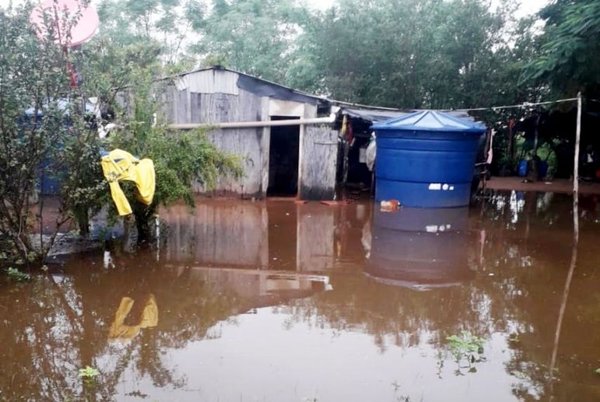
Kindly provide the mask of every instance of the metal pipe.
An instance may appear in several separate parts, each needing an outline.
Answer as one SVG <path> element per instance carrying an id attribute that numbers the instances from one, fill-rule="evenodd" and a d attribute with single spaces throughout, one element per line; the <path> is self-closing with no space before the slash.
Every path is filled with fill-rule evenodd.
<path id="1" fill-rule="evenodd" d="M 577 97 L 577 112 L 576 131 L 576 135 L 574 155 L 574 161 L 573 184 L 573 192 L 577 195 L 579 188 L 579 159 L 580 145 L 581 131 L 582 109 L 582 97 L 581 92 L 578 92 Z"/>
<path id="2" fill-rule="evenodd" d="M 195 123 L 173 124 L 168 125 L 169 129 L 188 130 L 199 128 L 226 129 L 231 128 L 251 128 L 262 127 L 285 126 L 303 125 L 322 124 L 330 124 L 335 122 L 336 114 L 332 114 L 328 117 L 281 120 L 249 121 L 251 122 L 235 122 L 209 123 Z"/>

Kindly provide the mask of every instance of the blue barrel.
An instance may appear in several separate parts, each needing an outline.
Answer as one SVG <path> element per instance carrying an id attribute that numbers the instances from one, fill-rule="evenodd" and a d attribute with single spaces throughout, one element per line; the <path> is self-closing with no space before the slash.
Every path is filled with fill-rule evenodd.
<path id="1" fill-rule="evenodd" d="M 419 111 L 372 126 L 376 133 L 377 156 L 375 169 L 376 187 L 375 197 L 377 201 L 388 200 L 398 200 L 403 206 L 432 208 L 465 206 L 469 204 L 477 148 L 480 137 L 486 130 L 484 125 L 465 118 L 459 118 L 446 113 L 434 111 Z"/>
<path id="2" fill-rule="evenodd" d="M 526 160 L 520 160 L 518 166 L 518 176 L 523 177 L 527 176 L 528 170 L 528 161 Z"/>

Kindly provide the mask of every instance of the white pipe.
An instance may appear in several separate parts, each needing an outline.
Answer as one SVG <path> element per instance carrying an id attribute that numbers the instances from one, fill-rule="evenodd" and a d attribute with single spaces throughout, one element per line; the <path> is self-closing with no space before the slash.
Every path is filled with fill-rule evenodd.
<path id="1" fill-rule="evenodd" d="M 579 160 L 580 144 L 581 130 L 582 108 L 582 99 L 581 92 L 578 92 L 577 97 L 577 111 L 576 132 L 576 136 L 574 158 L 573 186 L 573 192 L 577 194 L 579 187 Z"/>
<path id="2" fill-rule="evenodd" d="M 332 114 L 328 117 L 281 120 L 252 121 L 248 122 L 239 122 L 207 123 L 196 123 L 174 124 L 167 125 L 171 129 L 187 130 L 199 128 L 228 129 L 226 128 L 249 128 L 262 127 L 287 126 L 317 124 L 330 124 L 334 122 L 336 118 L 336 114 Z"/>

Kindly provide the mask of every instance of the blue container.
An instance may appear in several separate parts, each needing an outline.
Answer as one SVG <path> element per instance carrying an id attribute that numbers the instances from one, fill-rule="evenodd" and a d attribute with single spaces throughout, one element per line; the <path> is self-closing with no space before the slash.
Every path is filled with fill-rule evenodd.
<path id="1" fill-rule="evenodd" d="M 527 176 L 528 170 L 528 161 L 526 160 L 520 160 L 519 164 L 518 165 L 518 176 L 523 177 Z"/>
<path id="2" fill-rule="evenodd" d="M 404 206 L 430 208 L 467 206 L 469 201 L 475 161 L 479 139 L 486 129 L 483 124 L 435 111 L 419 111 L 375 125 L 377 153 L 375 174 L 376 178 L 376 190 L 375 197 L 377 201 L 396 199 Z"/>

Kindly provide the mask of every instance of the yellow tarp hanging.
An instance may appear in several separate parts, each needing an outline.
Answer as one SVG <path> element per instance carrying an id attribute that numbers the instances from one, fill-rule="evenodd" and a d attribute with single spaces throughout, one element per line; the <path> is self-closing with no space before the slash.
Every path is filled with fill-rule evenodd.
<path id="1" fill-rule="evenodd" d="M 128 215 L 132 213 L 131 206 L 119 184 L 119 181 L 126 180 L 134 182 L 136 184 L 139 201 L 149 206 L 152 202 L 155 190 L 155 172 L 152 160 L 148 159 L 139 160 L 127 152 L 119 149 L 115 149 L 105 156 L 101 157 L 101 164 L 104 176 L 109 183 L 111 194 L 120 216 Z"/>
<path id="2" fill-rule="evenodd" d="M 115 314 L 115 318 L 110 328 L 108 337 L 111 339 L 132 339 L 139 333 L 142 328 L 147 328 L 156 327 L 158 324 L 158 309 L 154 295 L 150 294 L 144 306 L 139 324 L 135 325 L 127 325 L 123 323 L 130 312 L 134 304 L 134 300 L 128 297 L 123 297 Z"/>

